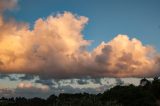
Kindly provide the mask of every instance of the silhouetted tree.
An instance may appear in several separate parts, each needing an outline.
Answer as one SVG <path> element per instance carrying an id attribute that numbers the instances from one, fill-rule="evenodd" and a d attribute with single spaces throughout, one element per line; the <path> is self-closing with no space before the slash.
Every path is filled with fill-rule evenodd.
<path id="1" fill-rule="evenodd" d="M 39 98 L 37 97 L 28 99 L 23 97 L 9 98 L 2 97 L 0 100 L 0 106 L 160 106 L 155 102 L 159 100 L 160 100 L 160 79 L 157 77 L 156 76 L 152 82 L 144 78 L 140 81 L 140 85 L 138 86 L 131 85 L 121 86 L 119 85 L 112 88 L 108 90 L 101 94 L 97 94 L 81 93 L 71 94 L 67 93 L 63 93 L 59 94 L 59 96 L 52 95 L 50 96 L 46 99 Z"/>
<path id="2" fill-rule="evenodd" d="M 152 83 L 151 90 L 153 94 L 154 94 L 156 98 L 160 99 L 160 79 L 157 77 L 155 77 Z"/>
<path id="3" fill-rule="evenodd" d="M 57 103 L 57 96 L 55 96 L 54 94 L 52 95 L 47 98 L 47 102 L 48 106 L 55 106 Z"/>

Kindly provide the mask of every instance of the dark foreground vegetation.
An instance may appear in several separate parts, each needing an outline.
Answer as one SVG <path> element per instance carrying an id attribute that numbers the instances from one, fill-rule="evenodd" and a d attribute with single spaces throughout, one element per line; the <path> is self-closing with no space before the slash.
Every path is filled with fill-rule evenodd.
<path id="1" fill-rule="evenodd" d="M 6 98 L 2 97 L 0 100 L 0 106 L 160 106 L 159 102 L 160 98 L 160 78 L 159 80 L 156 76 L 153 81 L 148 81 L 146 78 L 142 79 L 139 86 L 130 85 L 126 86 L 116 86 L 106 91 L 102 94 L 97 94 L 97 95 L 85 93 L 71 94 L 67 94 L 65 93 L 58 96 L 52 95 L 50 96 L 46 99 L 37 98 L 37 97 L 31 99 L 27 99 L 23 97 L 11 98 Z"/>

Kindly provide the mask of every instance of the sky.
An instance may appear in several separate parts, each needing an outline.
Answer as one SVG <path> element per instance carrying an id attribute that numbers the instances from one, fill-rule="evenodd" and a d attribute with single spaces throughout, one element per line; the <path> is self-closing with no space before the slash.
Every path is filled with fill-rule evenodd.
<path id="1" fill-rule="evenodd" d="M 66 0 L 20 0 L 18 4 L 18 8 L 16 11 L 12 11 L 8 13 L 8 15 L 16 18 L 16 20 L 22 21 L 29 22 L 32 26 L 37 19 L 41 17 L 41 18 L 45 18 L 50 15 L 54 15 L 59 12 L 69 11 L 73 13 L 81 16 L 85 16 L 89 18 L 89 22 L 88 23 L 83 31 L 84 34 L 86 39 L 92 40 L 94 41 L 89 49 L 90 50 L 91 50 L 96 46 L 103 41 L 108 41 L 115 37 L 118 34 L 127 34 L 130 38 L 135 37 L 138 39 L 142 40 L 144 44 L 150 44 L 157 48 L 156 49 L 160 50 L 159 41 L 158 37 L 160 33 L 160 15 L 159 11 L 160 9 L 159 4 L 160 6 L 160 1 L 158 0 L 119 0 L 120 1 L 114 0 L 80 0 L 76 1 L 74 0 L 70 0 L 66 2 Z"/>
<path id="2" fill-rule="evenodd" d="M 159 76 L 160 71 L 160 53 L 159 55 L 160 47 L 159 39 L 160 29 L 160 1 L 158 0 L 88 0 L 67 0 L 41 0 L 0 0 L 0 94 L 7 97 L 18 96 L 32 97 L 37 96 L 44 98 L 54 93 L 57 94 L 65 92 L 68 93 L 84 92 L 93 93 L 100 93 L 118 84 L 124 85 L 131 83 L 138 85 L 140 78 L 146 77 L 150 78 L 155 76 Z"/>

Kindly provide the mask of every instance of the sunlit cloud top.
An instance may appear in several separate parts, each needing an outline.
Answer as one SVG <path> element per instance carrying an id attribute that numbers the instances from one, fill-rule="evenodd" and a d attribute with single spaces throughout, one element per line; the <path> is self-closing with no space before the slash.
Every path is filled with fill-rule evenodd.
<path id="1" fill-rule="evenodd" d="M 33 29 L 30 29 L 29 23 L 22 22 L 18 22 L 13 20 L 5 20 L 2 12 L 0 18 L 0 72 L 10 74 L 10 73 L 17 74 L 26 74 L 37 75 L 43 78 L 54 78 L 58 79 L 65 78 L 77 78 L 90 76 L 95 78 L 98 77 L 151 77 L 159 74 L 160 66 L 159 68 L 160 60 L 159 55 L 153 47 L 149 45 L 145 45 L 139 40 L 135 38 L 130 39 L 127 35 L 119 34 L 109 42 L 105 42 L 105 40 L 91 51 L 88 51 L 86 48 L 90 45 L 92 45 L 92 39 L 87 41 L 82 33 L 85 26 L 88 22 L 89 18 L 82 16 L 78 16 L 71 12 L 64 11 L 63 13 L 56 13 L 58 14 L 53 16 L 51 15 L 44 19 L 40 18 L 36 20 Z M 8 0 L 6 1 L 2 0 L 0 3 L 0 7 L 2 11 L 15 7 L 17 2 L 14 0 Z"/>

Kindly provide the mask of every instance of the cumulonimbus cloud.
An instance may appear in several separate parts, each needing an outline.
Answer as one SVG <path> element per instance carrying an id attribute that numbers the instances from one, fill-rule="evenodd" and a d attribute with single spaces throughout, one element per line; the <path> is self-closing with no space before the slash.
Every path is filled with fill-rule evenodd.
<path id="1" fill-rule="evenodd" d="M 85 40 L 83 36 L 82 32 L 86 23 L 88 22 L 88 18 L 83 16 L 78 16 L 73 14 L 69 12 L 65 12 L 61 14 L 60 13 L 55 16 L 50 16 L 45 19 L 39 18 L 35 23 L 34 27 L 31 31 L 27 23 L 19 23 L 13 20 L 9 21 L 5 21 L 2 14 L 0 17 L 0 73 L 20 73 L 38 75 L 45 78 L 73 78 L 90 76 L 93 77 L 148 77 L 153 76 L 159 74 L 159 66 L 160 62 L 159 54 L 155 51 L 153 47 L 143 45 L 141 41 L 140 41 L 135 38 L 131 39 L 126 35 L 119 35 L 109 42 L 103 42 L 97 47 L 93 51 L 89 52 L 85 48 L 92 43 L 88 40 Z M 13 8 L 16 4 L 10 6 L 4 5 L 4 3 L 0 1 L 0 8 L 3 10 Z M 9 3 L 13 0 L 8 0 Z"/>

